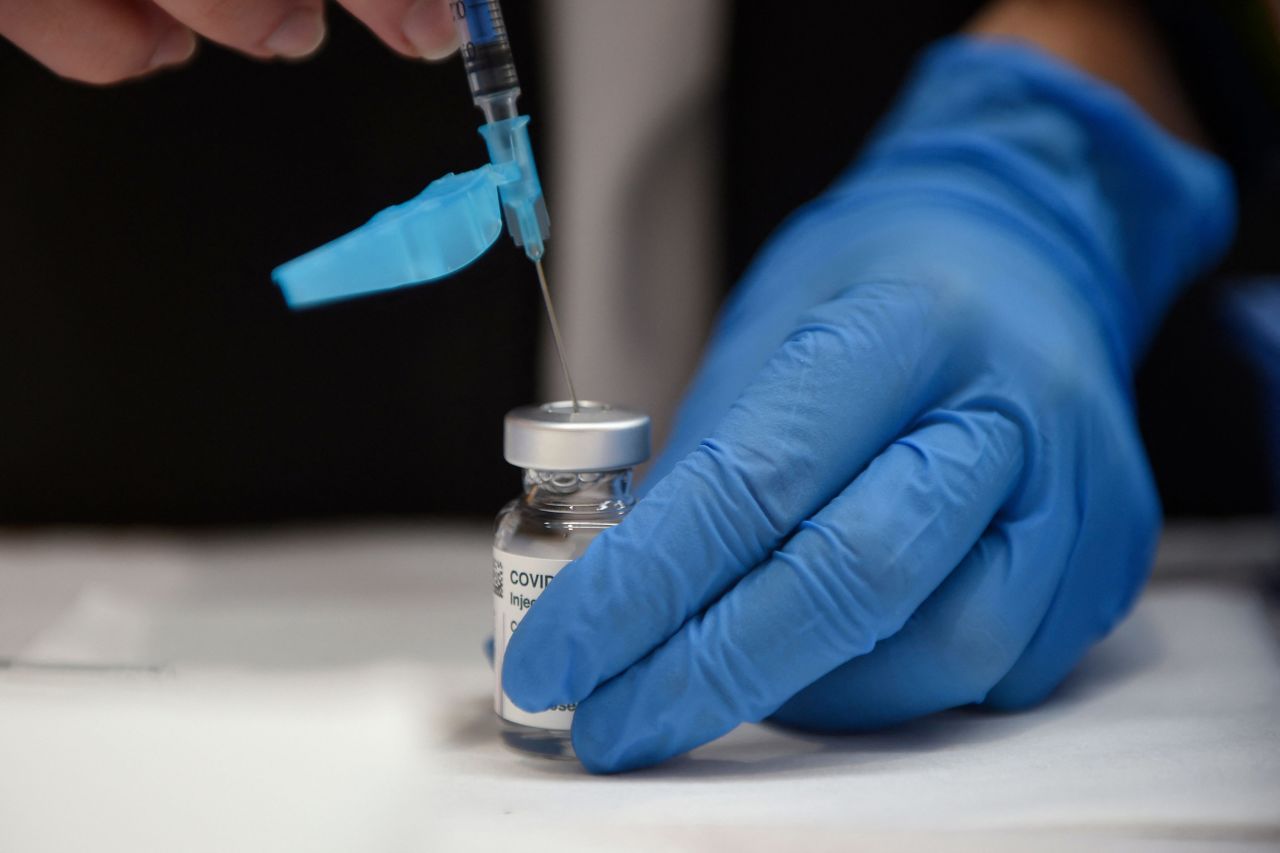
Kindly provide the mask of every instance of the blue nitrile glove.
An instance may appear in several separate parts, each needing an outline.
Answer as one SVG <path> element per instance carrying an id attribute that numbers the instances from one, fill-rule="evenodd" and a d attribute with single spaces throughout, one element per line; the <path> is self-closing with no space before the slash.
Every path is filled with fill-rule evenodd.
<path id="1" fill-rule="evenodd" d="M 1040 701 L 1130 607 L 1147 574 L 1159 524 L 1159 505 L 1135 423 L 1130 387 L 1134 364 L 1179 285 L 1220 256 L 1233 228 L 1230 176 L 1216 160 L 1169 137 L 1117 92 L 1026 47 L 959 38 L 935 47 L 856 168 L 786 224 L 761 254 L 727 306 L 651 489 L 623 524 L 602 534 L 583 558 L 565 568 L 523 621 L 505 655 L 504 686 L 515 703 L 530 710 L 577 702 L 573 745 L 588 770 L 609 772 L 653 764 L 764 717 L 807 728 L 840 731 L 874 728 L 971 702 L 1012 709 Z"/>

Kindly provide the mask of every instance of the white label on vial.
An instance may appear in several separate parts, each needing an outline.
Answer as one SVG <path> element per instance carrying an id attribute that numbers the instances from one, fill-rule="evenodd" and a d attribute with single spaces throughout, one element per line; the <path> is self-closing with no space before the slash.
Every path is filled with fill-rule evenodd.
<path id="1" fill-rule="evenodd" d="M 523 556 L 493 549 L 494 635 L 495 710 L 501 718 L 514 723 L 549 730 L 570 730 L 575 705 L 567 705 L 536 713 L 526 712 L 515 705 L 502 690 L 501 677 L 505 650 L 513 634 L 529 608 L 555 576 L 570 561 Z"/>

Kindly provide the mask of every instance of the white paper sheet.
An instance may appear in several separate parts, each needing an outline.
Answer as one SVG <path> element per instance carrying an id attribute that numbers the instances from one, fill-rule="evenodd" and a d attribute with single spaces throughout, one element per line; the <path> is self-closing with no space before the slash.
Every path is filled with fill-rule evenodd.
<path id="1" fill-rule="evenodd" d="M 154 537 L 0 537 L 0 656 L 49 663 L 163 665 L 163 673 L 0 670 L 0 850 L 7 851 L 381 851 L 467 849 L 553 850 L 844 849 L 861 844 L 913 848 L 1018 849 L 1088 845 L 1108 849 L 1212 848 L 1224 844 L 1273 850 L 1280 842 L 1280 660 L 1261 601 L 1248 587 L 1186 582 L 1151 587 L 1132 619 L 1097 649 L 1051 702 L 1033 712 L 1003 716 L 962 710 L 868 737 L 814 737 L 753 725 L 659 768 L 621 777 L 591 778 L 575 765 L 526 759 L 499 746 L 490 715 L 491 678 L 480 650 L 489 622 L 486 532 L 435 528 L 423 531 L 363 530 L 190 540 Z"/>

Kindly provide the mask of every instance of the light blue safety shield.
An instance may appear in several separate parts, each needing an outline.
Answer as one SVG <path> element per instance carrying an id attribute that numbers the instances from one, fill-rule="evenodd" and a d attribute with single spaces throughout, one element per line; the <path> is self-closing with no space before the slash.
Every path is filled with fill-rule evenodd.
<path id="1" fill-rule="evenodd" d="M 503 226 L 497 186 L 511 180 L 491 164 L 472 171 L 447 175 L 435 181 L 414 199 L 380 212 L 362 227 L 274 269 L 273 276 L 291 307 L 298 308 L 447 277 L 473 262 L 495 242 Z"/>

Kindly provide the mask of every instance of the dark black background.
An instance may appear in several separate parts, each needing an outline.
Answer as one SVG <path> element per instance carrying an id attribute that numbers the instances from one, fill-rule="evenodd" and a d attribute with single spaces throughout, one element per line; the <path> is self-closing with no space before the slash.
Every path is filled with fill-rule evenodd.
<path id="1" fill-rule="evenodd" d="M 331 41 L 316 60 L 294 65 L 256 63 L 207 44 L 191 68 L 104 90 L 58 80 L 7 44 L 0 45 L 0 159 L 6 174 L 0 190 L 0 249 L 5 277 L 0 298 L 0 521 L 236 522 L 326 515 L 495 510 L 519 485 L 519 476 L 501 458 L 501 418 L 506 409 L 532 400 L 537 319 L 533 268 L 506 238 L 477 265 L 447 282 L 296 314 L 288 312 L 268 276 L 274 266 L 348 230 L 390 203 L 405 200 L 442 173 L 476 167 L 487 160 L 459 61 L 433 65 L 398 58 L 335 7 Z M 517 56 L 534 58 L 528 5 L 512 3 L 509 12 Z M 537 63 L 521 70 L 536 115 Z"/>
<path id="2" fill-rule="evenodd" d="M 399 59 L 334 6 L 331 39 L 319 58 L 297 65 L 255 63 L 209 45 L 190 68 L 138 83 L 100 90 L 59 80 L 7 44 L 0 43 L 0 257 L 0 522 L 264 522 L 288 518 L 452 512 L 490 514 L 518 487 L 518 475 L 501 460 L 500 416 L 534 396 L 534 355 L 541 324 L 531 267 L 505 237 L 485 259 L 452 280 L 297 314 L 287 311 L 268 278 L 271 267 L 355 226 L 382 207 L 409 197 L 444 171 L 472 168 L 485 158 L 459 62 L 431 65 Z M 726 288 L 762 240 L 792 208 L 816 194 L 847 164 L 924 45 L 959 26 L 977 4 L 832 4 L 832 14 L 845 19 L 814 29 L 808 16 L 778 16 L 776 4 L 739 3 L 733 17 L 723 109 L 725 131 Z M 1168 510 L 1174 514 L 1257 511 L 1266 504 L 1253 393 L 1216 321 L 1212 284 L 1202 284 L 1176 311 L 1139 379 L 1141 417 Z M 539 5 L 508 0 L 505 7 L 537 144 L 545 128 L 535 28 Z"/>

